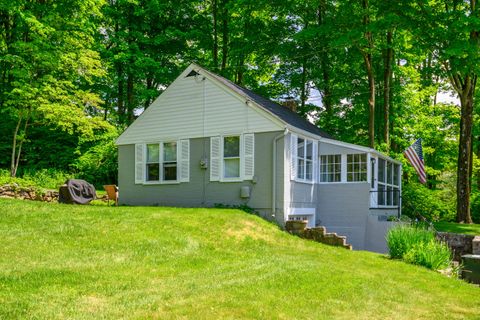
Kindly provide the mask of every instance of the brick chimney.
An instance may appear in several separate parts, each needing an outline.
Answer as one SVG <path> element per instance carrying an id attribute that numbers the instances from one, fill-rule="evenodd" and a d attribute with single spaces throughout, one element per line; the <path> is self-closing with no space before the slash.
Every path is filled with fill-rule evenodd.
<path id="1" fill-rule="evenodd" d="M 297 103 L 293 97 L 287 97 L 281 104 L 287 108 L 294 112 L 297 112 Z"/>

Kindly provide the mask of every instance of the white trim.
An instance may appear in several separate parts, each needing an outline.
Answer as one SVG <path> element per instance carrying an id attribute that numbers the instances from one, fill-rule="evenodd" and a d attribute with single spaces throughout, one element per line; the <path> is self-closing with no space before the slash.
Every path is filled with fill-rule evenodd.
<path id="1" fill-rule="evenodd" d="M 182 182 L 179 178 L 179 170 L 181 170 L 181 164 L 178 157 L 179 153 L 180 140 L 166 140 L 162 141 L 157 141 L 153 142 L 143 143 L 143 158 L 144 158 L 143 165 L 143 180 L 140 184 L 144 185 L 167 184 L 178 184 Z M 176 180 L 163 180 L 163 176 L 164 150 L 164 143 L 176 143 Z M 146 167 L 148 163 L 147 162 L 147 144 L 155 145 L 159 145 L 159 157 L 158 161 L 159 171 L 159 180 L 155 180 L 149 181 L 147 179 L 147 171 Z M 188 182 L 187 180 L 183 182 Z"/>
<path id="2" fill-rule="evenodd" d="M 289 215 L 315 215 L 316 211 L 316 208 L 303 208 L 293 207 L 295 208 L 290 208 Z"/>
<path id="3" fill-rule="evenodd" d="M 316 223 L 316 208 L 301 208 L 295 207 L 293 208 L 289 208 L 288 212 L 287 219 L 291 216 L 295 217 L 296 216 L 305 216 L 307 217 L 308 225 L 309 228 L 315 227 Z"/>

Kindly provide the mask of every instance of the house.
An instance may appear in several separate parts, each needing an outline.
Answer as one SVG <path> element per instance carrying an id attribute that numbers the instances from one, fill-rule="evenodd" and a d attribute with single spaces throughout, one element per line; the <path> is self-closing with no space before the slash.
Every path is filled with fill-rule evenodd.
<path id="1" fill-rule="evenodd" d="M 399 214 L 401 186 L 401 163 L 369 148 L 339 141 L 287 108 L 262 97 L 192 63 L 117 140 L 118 149 L 120 204 L 198 207 L 213 206 L 217 203 L 235 205 L 245 204 L 255 209 L 265 217 L 276 220 L 282 226 L 288 219 L 306 219 L 309 226 L 322 225 L 332 232 L 347 236 L 348 241 L 356 249 L 385 251 L 385 233 L 390 225 L 386 217 Z"/>

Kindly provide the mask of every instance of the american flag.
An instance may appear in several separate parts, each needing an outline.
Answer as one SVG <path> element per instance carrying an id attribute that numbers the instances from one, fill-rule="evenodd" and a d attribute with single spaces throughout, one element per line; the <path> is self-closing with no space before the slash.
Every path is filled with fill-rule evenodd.
<path id="1" fill-rule="evenodd" d="M 423 153 L 421 144 L 422 140 L 418 139 L 409 147 L 403 152 L 405 156 L 416 170 L 419 176 L 419 179 L 422 184 L 426 183 L 426 175 L 425 171 Z"/>

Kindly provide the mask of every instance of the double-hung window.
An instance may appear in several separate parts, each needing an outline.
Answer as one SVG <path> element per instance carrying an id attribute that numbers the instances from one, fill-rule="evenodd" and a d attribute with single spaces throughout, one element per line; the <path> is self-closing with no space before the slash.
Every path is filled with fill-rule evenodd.
<path id="1" fill-rule="evenodd" d="M 363 154 L 347 154 L 347 182 L 362 182 L 367 181 L 367 156 L 364 152 Z"/>
<path id="2" fill-rule="evenodd" d="M 158 144 L 146 144 L 146 151 L 145 174 L 145 180 L 148 182 L 171 181 L 177 181 L 177 142 L 166 142 Z"/>
<path id="3" fill-rule="evenodd" d="M 223 138 L 223 177 L 228 179 L 231 178 L 240 178 L 240 136 L 229 136 Z"/>
<path id="4" fill-rule="evenodd" d="M 298 137 L 297 140 L 297 177 L 299 180 L 312 181 L 313 179 L 313 142 L 314 141 Z"/>
<path id="5" fill-rule="evenodd" d="M 378 183 L 377 181 L 378 189 L 378 205 L 383 206 L 399 206 L 399 185 L 400 187 L 399 165 L 392 162 L 379 158 L 378 161 Z"/>
<path id="6" fill-rule="evenodd" d="M 340 153 L 335 155 L 324 155 L 320 156 L 320 182 L 341 182 L 341 157 Z"/>
<path id="7" fill-rule="evenodd" d="M 246 180 L 254 180 L 254 174 L 255 137 L 253 133 L 243 133 L 245 134 L 218 136 L 214 136 L 210 137 L 210 164 L 209 168 L 210 174 L 210 181 L 231 182 Z"/>

